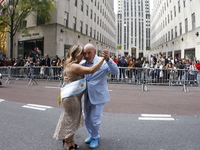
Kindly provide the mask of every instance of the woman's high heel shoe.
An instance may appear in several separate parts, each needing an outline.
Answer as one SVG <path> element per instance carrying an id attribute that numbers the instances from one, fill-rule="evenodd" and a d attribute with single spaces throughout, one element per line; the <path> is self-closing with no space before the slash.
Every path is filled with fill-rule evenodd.
<path id="1" fill-rule="evenodd" d="M 74 147 L 75 149 L 79 149 L 79 146 L 78 145 L 74 143 Z"/>
<path id="2" fill-rule="evenodd" d="M 72 141 L 73 144 L 75 149 L 79 149 L 79 144 L 78 146 L 75 142 L 74 144 L 74 141 Z"/>
<path id="3" fill-rule="evenodd" d="M 78 148 L 80 147 L 76 144 L 74 148 L 74 146 L 67 147 L 67 144 L 66 146 L 66 150 L 73 150 L 78 149 L 76 147 L 78 146 Z M 66 142 L 64 138 L 62 142 L 63 142 L 63 148 L 65 144 L 66 143 L 73 143 L 71 142 Z"/>

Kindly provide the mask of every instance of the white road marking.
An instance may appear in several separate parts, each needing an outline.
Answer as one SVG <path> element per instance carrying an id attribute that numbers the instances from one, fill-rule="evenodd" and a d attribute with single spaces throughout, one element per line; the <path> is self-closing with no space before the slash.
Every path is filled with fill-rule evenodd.
<path id="1" fill-rule="evenodd" d="M 42 105 L 31 104 L 27 104 L 21 107 L 27 108 L 39 110 L 44 111 L 47 109 L 50 109 L 54 107 Z"/>
<path id="2" fill-rule="evenodd" d="M 172 118 L 157 118 L 143 117 L 139 117 L 138 120 L 154 120 L 167 121 L 174 121 L 176 119 Z"/>
<path id="3" fill-rule="evenodd" d="M 141 114 L 141 117 L 138 118 L 138 120 L 152 120 L 157 121 L 155 120 L 162 121 L 174 121 L 175 119 L 170 116 L 172 115 L 164 114 Z"/>
<path id="4" fill-rule="evenodd" d="M 0 102 L 6 101 L 4 99 L 0 99 Z"/>
<path id="5" fill-rule="evenodd" d="M 171 117 L 171 115 L 165 114 L 141 114 L 142 117 Z"/>

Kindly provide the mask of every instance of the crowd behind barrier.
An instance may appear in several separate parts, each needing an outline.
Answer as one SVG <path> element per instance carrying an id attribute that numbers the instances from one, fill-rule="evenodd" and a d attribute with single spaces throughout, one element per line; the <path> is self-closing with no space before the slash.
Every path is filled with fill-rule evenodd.
<path id="1" fill-rule="evenodd" d="M 107 75 L 108 79 L 107 81 L 110 83 L 122 83 L 135 84 L 140 85 L 144 83 L 148 84 L 165 85 L 170 85 L 168 86 L 177 85 L 182 85 L 186 84 L 194 86 L 199 86 L 200 84 L 200 71 L 196 70 L 182 69 L 173 69 L 149 68 L 127 67 L 119 67 L 120 71 L 118 75 L 111 75 L 109 74 Z M 12 80 L 25 79 L 23 80 L 29 79 L 42 80 L 53 81 L 51 80 L 57 81 L 55 80 L 59 81 L 63 80 L 62 71 L 63 71 L 63 67 L 58 67 L 54 66 L 48 67 L 43 66 L 25 67 L 17 67 L 9 66 L 7 67 L 0 67 L 0 72 L 2 76 L 8 78 Z"/>
<path id="2" fill-rule="evenodd" d="M 200 61 L 195 58 L 193 60 L 191 59 L 177 58 L 173 59 L 172 57 L 167 57 L 160 54 L 159 56 L 151 55 L 150 58 L 141 57 L 136 59 L 135 57 L 129 56 L 119 56 L 118 58 L 115 56 L 111 56 L 111 58 L 118 66 L 120 70 L 118 75 L 112 75 L 108 74 L 108 83 L 123 83 L 136 84 L 140 85 L 145 83 L 145 84 L 168 85 L 199 85 L 200 75 L 199 76 L 200 66 Z M 56 80 L 63 81 L 63 77 L 62 75 L 65 58 L 61 60 L 57 55 L 51 59 L 46 53 L 45 56 L 39 58 L 37 55 L 33 57 L 14 59 L 7 59 L 9 58 L 0 59 L 0 72 L 3 77 L 7 77 L 8 81 L 13 81 L 10 79 L 17 79 L 48 80 Z"/>

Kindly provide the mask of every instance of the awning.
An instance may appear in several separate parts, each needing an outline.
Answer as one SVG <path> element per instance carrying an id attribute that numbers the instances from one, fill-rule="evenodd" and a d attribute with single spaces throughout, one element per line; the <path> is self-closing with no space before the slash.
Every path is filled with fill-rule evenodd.
<path id="1" fill-rule="evenodd" d="M 36 40 L 44 38 L 45 37 L 34 37 L 30 38 L 22 39 L 18 40 L 19 42 L 24 41 L 32 40 Z"/>

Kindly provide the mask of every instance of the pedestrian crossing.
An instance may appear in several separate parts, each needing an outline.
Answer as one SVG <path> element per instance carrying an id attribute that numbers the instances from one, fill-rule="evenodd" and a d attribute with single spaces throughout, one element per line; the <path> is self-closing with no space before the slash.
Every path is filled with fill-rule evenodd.
<path id="1" fill-rule="evenodd" d="M 175 119 L 171 117 L 173 116 L 166 114 L 141 114 L 141 116 L 137 119 L 139 120 L 143 120 L 143 121 L 147 120 L 152 121 L 174 121 Z"/>
<path id="2" fill-rule="evenodd" d="M 171 115 L 167 114 L 141 114 L 138 118 L 138 120 L 143 121 L 175 121 L 175 120 Z M 32 104 L 25 104 L 21 106 L 23 107 L 22 108 L 32 109 L 42 111 L 49 110 L 47 109 L 51 109 L 54 107 L 44 105 Z M 7 101 L 4 99 L 0 99 L 0 103 L 1 102 Z"/>
<path id="3" fill-rule="evenodd" d="M 54 107 L 42 105 L 31 104 L 27 104 L 22 106 L 24 108 L 39 110 L 44 111 L 45 111 L 45 110 L 53 108 Z"/>

